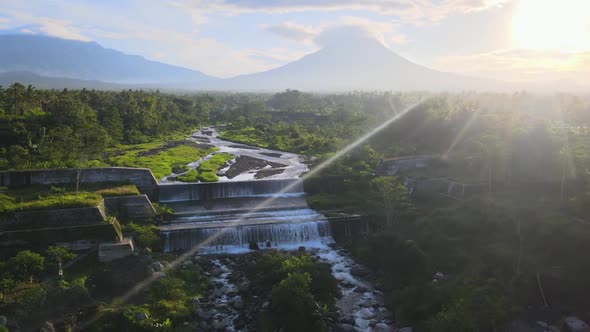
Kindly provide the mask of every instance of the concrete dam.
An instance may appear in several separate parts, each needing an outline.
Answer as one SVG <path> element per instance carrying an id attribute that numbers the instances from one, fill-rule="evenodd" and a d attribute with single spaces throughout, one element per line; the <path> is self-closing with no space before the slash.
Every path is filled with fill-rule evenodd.
<path id="1" fill-rule="evenodd" d="M 330 223 L 323 215 L 310 209 L 306 203 L 303 182 L 299 177 L 307 168 L 300 156 L 289 153 L 240 145 L 217 138 L 214 130 L 208 128 L 194 134 L 191 138 L 213 144 L 223 152 L 227 152 L 237 156 L 244 155 L 264 161 L 282 165 L 282 172 L 265 179 L 257 179 L 253 176 L 258 170 L 243 173 L 234 179 L 220 177 L 220 181 L 211 183 L 188 183 L 170 182 L 165 179 L 159 185 L 159 201 L 174 209 L 174 216 L 170 222 L 160 226 L 164 251 L 187 250 L 199 245 L 199 251 L 204 253 L 247 252 L 250 247 L 275 248 L 319 247 L 332 241 Z"/>

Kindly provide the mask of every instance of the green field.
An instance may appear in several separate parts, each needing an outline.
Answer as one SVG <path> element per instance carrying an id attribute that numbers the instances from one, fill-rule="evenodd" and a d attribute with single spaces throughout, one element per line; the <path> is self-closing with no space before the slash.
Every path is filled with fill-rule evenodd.
<path id="1" fill-rule="evenodd" d="M 71 185 L 65 186 L 51 186 L 39 185 L 18 189 L 0 189 L 0 215 L 5 214 L 9 214 L 20 211 L 28 211 L 43 210 L 65 208 L 90 207 L 99 205 L 104 197 L 135 195 L 140 194 L 136 186 L 127 184 L 105 183 L 98 183 L 94 184 L 85 184 L 81 185 L 77 193 L 75 186 Z"/>
<path id="2" fill-rule="evenodd" d="M 171 174 L 174 167 L 179 167 L 195 161 L 215 151 L 215 149 L 201 149 L 190 142 L 186 141 L 173 141 L 167 143 L 161 141 L 157 142 L 128 145 L 122 145 L 111 151 L 113 155 L 107 159 L 112 166 L 136 167 L 149 168 L 158 180 L 167 175 Z"/>

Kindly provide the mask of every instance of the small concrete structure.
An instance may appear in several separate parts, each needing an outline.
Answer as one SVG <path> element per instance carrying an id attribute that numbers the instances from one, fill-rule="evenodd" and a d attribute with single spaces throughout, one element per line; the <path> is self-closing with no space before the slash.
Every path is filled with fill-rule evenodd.
<path id="1" fill-rule="evenodd" d="M 376 175 L 383 176 L 392 176 L 397 174 L 398 172 L 403 171 L 427 167 L 434 158 L 434 156 L 428 155 L 423 155 L 419 156 L 411 156 L 395 158 L 381 160 L 377 166 L 375 170 Z"/>
<path id="2" fill-rule="evenodd" d="M 107 262 L 126 257 L 133 254 L 134 250 L 133 241 L 129 238 L 125 238 L 119 242 L 113 243 L 103 243 L 99 245 L 98 252 L 98 258 L 100 262 Z"/>
<path id="3" fill-rule="evenodd" d="M 152 204 L 147 195 L 135 195 L 129 196 L 108 197 L 104 199 L 106 211 L 108 215 L 117 216 L 117 218 L 128 219 L 148 219 L 156 216 L 156 212 Z"/>

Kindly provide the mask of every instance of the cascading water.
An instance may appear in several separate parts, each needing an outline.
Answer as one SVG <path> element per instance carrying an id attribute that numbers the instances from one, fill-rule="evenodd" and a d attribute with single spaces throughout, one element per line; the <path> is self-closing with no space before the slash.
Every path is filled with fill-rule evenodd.
<path id="1" fill-rule="evenodd" d="M 234 253 L 247 251 L 255 243 L 260 248 L 296 248 L 300 246 L 313 247 L 321 247 L 332 241 L 330 225 L 324 216 L 308 208 L 303 196 L 302 180 L 298 179 L 275 179 L 267 180 L 198 184 L 173 184 L 160 186 L 160 201 L 168 204 L 178 211 L 171 223 L 160 226 L 164 251 L 187 250 L 206 241 L 207 245 L 200 249 L 200 253 Z M 274 201 L 253 212 L 251 212 L 269 197 L 275 197 Z"/>

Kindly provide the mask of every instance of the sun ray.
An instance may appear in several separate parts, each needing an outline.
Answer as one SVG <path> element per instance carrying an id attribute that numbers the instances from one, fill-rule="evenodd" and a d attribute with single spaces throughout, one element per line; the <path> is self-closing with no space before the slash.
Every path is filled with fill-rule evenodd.
<path id="1" fill-rule="evenodd" d="M 319 173 L 337 160 L 363 143 L 388 126 L 397 121 L 430 98 L 424 98 L 417 102 L 407 107 L 390 118 L 378 126 L 369 131 L 327 159 L 316 166 L 310 171 L 301 177 L 302 181 Z M 228 224 L 230 227 L 223 227 L 216 233 L 185 252 L 173 261 L 164 270 L 164 272 L 175 268 L 183 262 L 197 253 L 199 249 L 210 244 L 230 229 L 231 225 L 239 223 L 254 213 L 256 213 L 270 204 L 281 194 L 288 192 L 298 185 L 298 182 L 294 182 L 285 187 L 275 195 L 266 199 L 262 202 L 244 214 L 235 222 Z M 152 276 L 143 280 L 121 296 L 115 299 L 111 303 L 111 307 L 118 307 L 128 302 L 130 298 L 137 294 L 149 286 L 158 279 L 157 276 Z M 86 327 L 97 321 L 103 314 L 98 313 L 83 325 Z M 390 106 L 393 107 L 390 102 Z"/>

